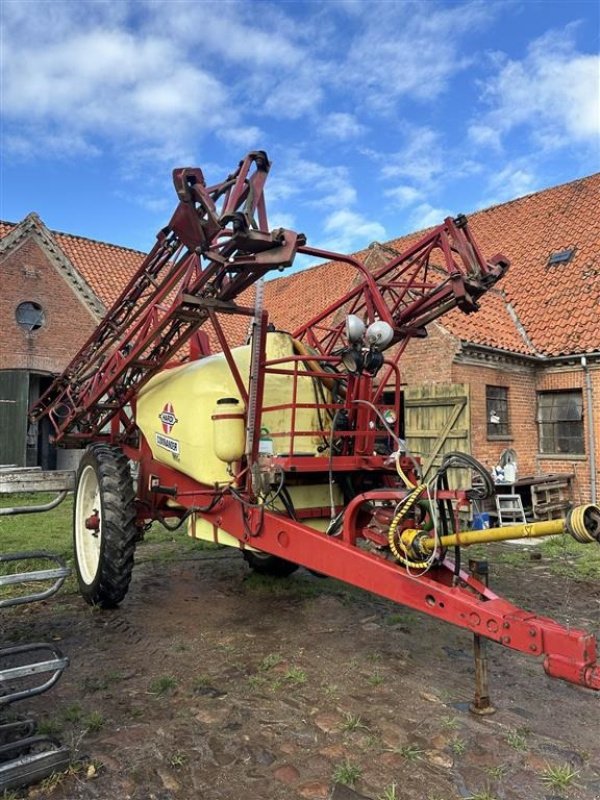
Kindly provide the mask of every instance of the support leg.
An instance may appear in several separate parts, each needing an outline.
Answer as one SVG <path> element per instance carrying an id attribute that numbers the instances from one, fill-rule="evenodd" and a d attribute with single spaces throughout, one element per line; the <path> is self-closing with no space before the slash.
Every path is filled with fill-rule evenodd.
<path id="1" fill-rule="evenodd" d="M 474 633 L 475 689 L 475 696 L 470 708 L 471 712 L 478 715 L 488 715 L 494 713 L 496 709 L 491 703 L 489 694 L 487 648 L 487 639 Z M 487 559 L 469 559 L 469 568 L 471 575 L 479 580 L 487 586 L 489 575 Z"/>

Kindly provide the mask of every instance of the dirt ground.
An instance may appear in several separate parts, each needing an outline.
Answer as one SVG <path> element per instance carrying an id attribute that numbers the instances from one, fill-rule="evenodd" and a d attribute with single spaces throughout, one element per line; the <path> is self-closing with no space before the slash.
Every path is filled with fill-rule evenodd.
<path id="1" fill-rule="evenodd" d="M 43 785 L 7 797 L 120 800 L 281 800 L 365 797 L 375 800 L 454 800 L 461 797 L 482 800 L 591 800 L 600 798 L 600 696 L 546 677 L 540 663 L 491 644 L 492 695 L 498 713 L 481 719 L 467 711 L 473 688 L 472 638 L 467 632 L 301 570 L 288 579 L 272 580 L 251 574 L 238 553 L 228 550 L 185 552 L 171 561 L 151 559 L 152 545 L 146 545 L 125 602 L 114 612 L 94 611 L 72 593 L 42 604 L 13 609 L 4 615 L 5 641 L 54 640 L 69 655 L 71 664 L 54 691 L 20 706 L 32 710 L 46 731 L 58 732 L 84 766 L 46 780 Z M 544 560 L 526 569 L 492 564 L 491 579 L 494 589 L 524 606 L 586 629 L 600 630 L 600 585 L 549 574 Z M 575 774 L 562 788 L 556 769 L 568 766 Z"/>

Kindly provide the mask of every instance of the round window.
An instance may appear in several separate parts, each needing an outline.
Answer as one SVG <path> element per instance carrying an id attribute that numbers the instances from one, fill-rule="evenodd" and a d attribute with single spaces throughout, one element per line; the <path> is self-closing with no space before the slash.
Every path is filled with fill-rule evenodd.
<path id="1" fill-rule="evenodd" d="M 45 317 L 42 307 L 37 303 L 30 301 L 26 301 L 18 305 L 16 309 L 16 321 L 22 328 L 30 332 L 40 329 L 44 325 Z"/>

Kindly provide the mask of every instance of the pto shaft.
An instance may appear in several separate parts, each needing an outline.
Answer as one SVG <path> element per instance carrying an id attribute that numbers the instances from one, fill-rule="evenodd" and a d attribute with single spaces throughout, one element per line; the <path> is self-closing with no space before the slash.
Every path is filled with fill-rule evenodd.
<path id="1" fill-rule="evenodd" d="M 503 527 L 480 530 L 467 530 L 439 537 L 437 541 L 428 535 L 414 535 L 415 531 L 407 530 L 402 532 L 402 542 L 406 547 L 423 552 L 430 553 L 439 545 L 443 548 L 522 538 L 533 538 L 564 534 L 568 534 L 581 543 L 600 542 L 600 506 L 590 504 L 573 508 L 567 515 L 566 519 L 562 519 L 512 525 Z"/>

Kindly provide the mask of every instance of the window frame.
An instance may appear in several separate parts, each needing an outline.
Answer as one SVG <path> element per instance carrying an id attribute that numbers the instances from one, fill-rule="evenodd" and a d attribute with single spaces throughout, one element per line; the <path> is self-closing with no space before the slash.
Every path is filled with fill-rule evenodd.
<path id="1" fill-rule="evenodd" d="M 488 440 L 507 440 L 512 438 L 510 419 L 510 391 L 508 386 L 503 386 L 491 384 L 486 384 L 485 388 L 486 404 L 486 432 Z M 502 413 L 499 414 L 500 420 L 499 424 L 490 422 L 492 412 L 496 410 L 503 411 L 505 417 L 502 421 Z M 494 397 L 492 392 L 497 392 L 500 396 Z"/>
<path id="2" fill-rule="evenodd" d="M 538 433 L 538 452 L 540 456 L 561 459 L 577 458 L 586 455 L 583 391 L 579 388 L 538 391 L 536 395 L 537 404 L 536 419 Z M 574 443 L 567 449 L 560 449 L 568 442 Z"/>

